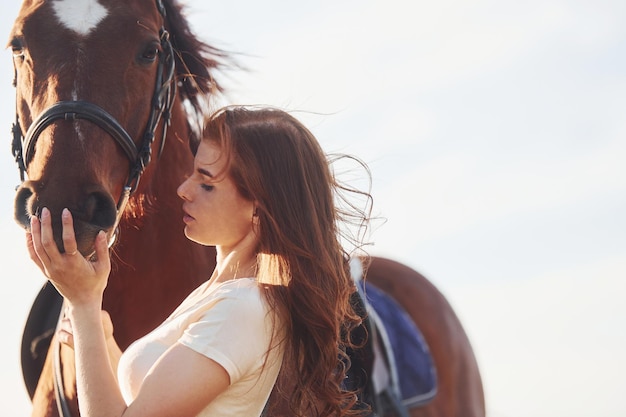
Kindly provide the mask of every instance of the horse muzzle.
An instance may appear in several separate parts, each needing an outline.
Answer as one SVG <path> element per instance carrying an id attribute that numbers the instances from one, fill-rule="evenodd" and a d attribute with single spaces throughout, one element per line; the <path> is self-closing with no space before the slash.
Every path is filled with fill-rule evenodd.
<path id="1" fill-rule="evenodd" d="M 51 213 L 54 239 L 60 251 L 64 252 L 62 237 L 61 210 L 68 208 L 72 214 L 75 234 L 79 252 L 85 256 L 90 256 L 94 251 L 94 241 L 97 234 L 104 229 L 111 242 L 114 237 L 114 232 L 117 225 L 118 215 L 116 204 L 109 194 L 101 190 L 87 192 L 74 204 L 69 204 L 57 195 L 48 196 L 37 191 L 38 183 L 31 181 L 26 181 L 18 187 L 14 205 L 14 217 L 17 223 L 28 231 L 30 227 L 30 221 L 33 216 L 39 217 L 43 207 L 47 207 Z"/>

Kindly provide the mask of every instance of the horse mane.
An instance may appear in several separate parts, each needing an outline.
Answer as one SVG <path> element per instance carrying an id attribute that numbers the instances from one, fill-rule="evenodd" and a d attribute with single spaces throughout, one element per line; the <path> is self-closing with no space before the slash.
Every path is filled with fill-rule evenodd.
<path id="1" fill-rule="evenodd" d="M 190 122 L 202 123 L 205 115 L 210 106 L 211 100 L 224 92 L 222 85 L 214 78 L 214 73 L 227 67 L 233 66 L 234 62 L 229 53 L 202 41 L 194 34 L 184 13 L 184 7 L 176 0 L 164 0 L 163 4 L 166 12 L 165 25 L 170 35 L 170 40 L 174 49 L 177 86 L 179 96 L 185 104 L 190 117 Z M 193 134 L 190 143 L 191 145 L 199 139 Z M 190 130 L 195 133 L 195 128 Z"/>

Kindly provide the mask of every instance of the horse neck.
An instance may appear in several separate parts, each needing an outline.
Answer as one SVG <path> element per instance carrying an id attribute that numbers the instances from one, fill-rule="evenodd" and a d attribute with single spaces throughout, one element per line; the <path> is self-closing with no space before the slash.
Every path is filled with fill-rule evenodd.
<path id="1" fill-rule="evenodd" d="M 180 139 L 188 136 L 186 123 L 179 117 L 173 118 L 163 154 L 159 157 L 154 157 L 149 177 L 142 179 L 141 187 L 133 198 L 145 200 L 143 213 L 139 217 L 125 216 L 120 223 L 119 241 L 114 248 L 113 267 L 105 295 L 104 306 L 112 316 L 119 345 L 125 346 L 162 322 L 185 297 L 201 283 L 209 278 L 214 267 L 215 257 L 214 249 L 205 247 L 190 241 L 184 234 L 182 203 L 175 190 L 192 168 L 193 159 L 187 143 Z"/>

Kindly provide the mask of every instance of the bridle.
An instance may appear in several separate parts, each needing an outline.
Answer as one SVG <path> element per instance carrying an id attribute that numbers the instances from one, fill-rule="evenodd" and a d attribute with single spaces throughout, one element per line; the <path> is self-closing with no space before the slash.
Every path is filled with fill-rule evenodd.
<path id="1" fill-rule="evenodd" d="M 138 147 L 131 137 L 115 118 L 98 105 L 82 100 L 57 102 L 41 113 L 32 123 L 24 136 L 20 125 L 19 116 L 16 110 L 16 120 L 12 128 L 12 152 L 19 169 L 20 179 L 23 183 L 28 165 L 34 155 L 36 143 L 43 130 L 58 120 L 86 120 L 98 126 L 111 136 L 128 157 L 130 166 L 129 173 L 116 207 L 116 218 L 113 230 L 116 230 L 130 196 L 137 188 L 142 175 L 151 160 L 152 147 L 159 122 L 163 119 L 162 137 L 158 156 L 163 150 L 168 126 L 171 119 L 171 109 L 176 96 L 175 67 L 175 59 L 169 33 L 163 25 L 160 29 L 159 34 L 161 49 L 158 53 L 158 63 L 154 90 L 149 117 Z M 54 388 L 58 411 L 61 417 L 72 417 L 68 401 L 65 395 L 60 359 L 60 342 L 54 346 Z M 162 0 L 155 0 L 157 8 L 165 21 L 166 11 Z M 116 233 L 114 232 L 109 244 L 114 243 Z M 13 83 L 17 86 L 17 69 Z M 62 306 L 59 323 L 64 315 Z"/>
<path id="2" fill-rule="evenodd" d="M 138 147 L 130 136 L 117 120 L 105 110 L 97 105 L 86 101 L 61 101 L 54 104 L 41 113 L 32 123 L 24 136 L 19 121 L 19 117 L 16 110 L 16 120 L 12 128 L 12 151 L 20 173 L 20 179 L 23 183 L 28 165 L 34 154 L 36 142 L 44 129 L 58 120 L 86 120 L 98 126 L 110 135 L 126 154 L 130 163 L 129 173 L 116 207 L 116 220 L 113 229 L 115 230 L 120 220 L 131 193 L 137 189 L 140 178 L 150 161 L 156 129 L 162 117 L 164 121 L 159 156 L 162 151 L 165 141 L 166 131 L 171 119 L 171 108 L 176 95 L 176 83 L 174 82 L 175 58 L 167 30 L 162 26 L 159 32 L 161 49 L 158 54 L 158 65 L 149 118 Z M 156 0 L 157 7 L 165 21 L 166 13 L 162 0 Z M 17 71 L 15 71 L 14 85 L 17 85 Z M 115 233 L 110 243 L 114 241 Z"/>

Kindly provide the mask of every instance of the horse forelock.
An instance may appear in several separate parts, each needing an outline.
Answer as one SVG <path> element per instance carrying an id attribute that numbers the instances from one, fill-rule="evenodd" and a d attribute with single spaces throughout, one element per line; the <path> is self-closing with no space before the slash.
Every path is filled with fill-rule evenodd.
<path id="1" fill-rule="evenodd" d="M 79 35 L 86 36 L 92 31 L 105 19 L 109 12 L 98 0 L 55 0 L 52 4 L 55 16 L 61 24 L 66 28 L 73 31 Z"/>

